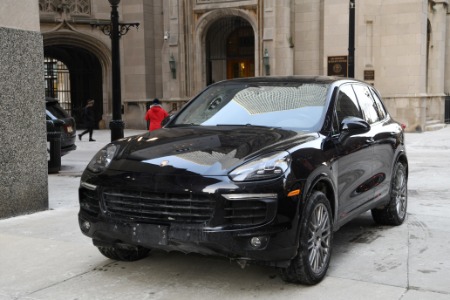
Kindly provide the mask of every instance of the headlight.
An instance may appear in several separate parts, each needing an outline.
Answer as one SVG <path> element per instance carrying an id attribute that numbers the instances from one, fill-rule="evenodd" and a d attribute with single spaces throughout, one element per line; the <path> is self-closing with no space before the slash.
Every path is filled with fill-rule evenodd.
<path id="1" fill-rule="evenodd" d="M 281 176 L 288 169 L 291 159 L 289 153 L 284 151 L 282 152 L 270 153 L 260 157 L 241 166 L 235 169 L 229 174 L 230 178 L 234 181 L 245 181 L 260 180 L 274 178 Z"/>
<path id="2" fill-rule="evenodd" d="M 117 146 L 113 144 L 109 144 L 98 152 L 93 158 L 90 162 L 87 167 L 90 171 L 95 172 L 101 172 L 105 170 L 111 162 L 115 155 L 118 148 Z"/>

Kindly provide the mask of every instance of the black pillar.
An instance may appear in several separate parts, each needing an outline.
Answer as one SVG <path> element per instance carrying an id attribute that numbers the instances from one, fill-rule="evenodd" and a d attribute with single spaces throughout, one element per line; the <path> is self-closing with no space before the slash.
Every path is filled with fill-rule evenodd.
<path id="1" fill-rule="evenodd" d="M 124 123 L 122 120 L 121 109 L 122 105 L 121 96 L 120 63 L 119 40 L 120 38 L 119 25 L 119 16 L 117 6 L 121 0 L 109 0 L 112 9 L 111 12 L 111 34 L 110 36 L 111 40 L 112 62 L 112 119 L 110 123 L 111 135 L 111 141 L 115 141 L 124 137 Z"/>
<path id="2" fill-rule="evenodd" d="M 348 59 L 348 77 L 353 78 L 355 77 L 354 73 L 355 65 L 355 11 L 355 0 L 349 0 L 349 38 Z"/>

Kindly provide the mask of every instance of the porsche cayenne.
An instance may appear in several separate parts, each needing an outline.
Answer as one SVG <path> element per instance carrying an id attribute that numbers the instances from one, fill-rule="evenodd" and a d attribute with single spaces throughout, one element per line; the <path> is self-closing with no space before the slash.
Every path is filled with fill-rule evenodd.
<path id="1" fill-rule="evenodd" d="M 228 80 L 208 86 L 165 123 L 161 129 L 136 136 L 128 137 L 108 144 L 95 155 L 82 175 L 79 190 L 79 224 L 82 232 L 91 238 L 102 254 L 111 259 L 131 261 L 144 258 L 151 249 L 157 249 L 225 256 L 242 263 L 260 263 L 278 268 L 284 281 L 310 285 L 320 282 L 326 275 L 333 249 L 333 233 L 348 221 L 369 210 L 377 224 L 400 225 L 406 218 L 408 165 L 404 141 L 404 128 L 391 117 L 382 102 L 380 95 L 373 86 L 357 80 L 327 77 L 295 77 L 266 77 Z"/>

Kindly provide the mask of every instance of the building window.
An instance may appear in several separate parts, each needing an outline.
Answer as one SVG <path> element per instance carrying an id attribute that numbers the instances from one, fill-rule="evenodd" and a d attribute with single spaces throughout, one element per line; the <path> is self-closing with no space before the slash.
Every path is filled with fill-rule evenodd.
<path id="1" fill-rule="evenodd" d="M 252 77 L 255 75 L 254 56 L 254 34 L 251 26 L 243 26 L 234 30 L 227 38 L 227 79 L 246 77 Z"/>

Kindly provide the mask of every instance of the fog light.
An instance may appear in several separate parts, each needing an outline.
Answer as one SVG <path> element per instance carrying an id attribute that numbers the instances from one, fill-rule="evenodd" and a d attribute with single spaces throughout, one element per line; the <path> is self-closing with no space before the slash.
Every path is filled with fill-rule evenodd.
<path id="1" fill-rule="evenodd" d="M 263 236 L 258 236 L 260 237 L 253 237 L 250 239 L 250 243 L 253 248 L 257 248 L 258 249 L 264 247 L 267 243 L 268 240 L 267 237 Z"/>
<path id="2" fill-rule="evenodd" d="M 83 221 L 81 225 L 81 230 L 84 232 L 88 232 L 91 227 L 91 226 L 90 222 L 86 221 Z"/>

